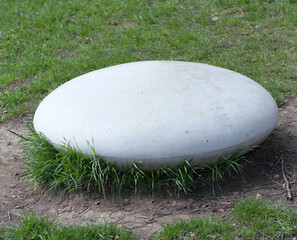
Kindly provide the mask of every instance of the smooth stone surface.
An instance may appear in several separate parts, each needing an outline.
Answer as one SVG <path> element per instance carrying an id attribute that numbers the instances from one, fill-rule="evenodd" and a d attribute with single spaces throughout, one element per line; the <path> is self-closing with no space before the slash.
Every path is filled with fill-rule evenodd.
<path id="1" fill-rule="evenodd" d="M 238 73 L 225 69 L 204 64 L 172 61 L 148 61 L 123 64 L 94 71 L 78 77 L 60 86 L 46 97 L 39 106 L 34 117 L 34 126 L 36 131 L 44 134 L 53 144 L 58 145 L 67 140 L 75 147 L 79 147 L 84 154 L 92 154 L 88 141 L 94 145 L 97 154 L 121 166 L 142 161 L 141 168 L 158 168 L 163 165 L 174 167 L 186 158 L 194 158 L 192 164 L 207 163 L 214 162 L 221 156 L 231 152 L 261 143 L 272 131 L 277 124 L 278 110 L 276 103 L 269 93 L 256 82 Z"/>

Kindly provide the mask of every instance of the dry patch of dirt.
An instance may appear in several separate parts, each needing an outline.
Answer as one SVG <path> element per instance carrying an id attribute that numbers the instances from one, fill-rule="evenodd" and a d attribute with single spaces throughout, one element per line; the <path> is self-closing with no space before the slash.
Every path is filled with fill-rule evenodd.
<path id="1" fill-rule="evenodd" d="M 54 191 L 43 189 L 38 190 L 29 184 L 21 181 L 22 175 L 25 167 L 24 160 L 16 155 L 20 153 L 22 146 L 18 143 L 19 139 L 8 130 L 20 133 L 27 130 L 21 118 L 0 125 L 0 225 L 16 223 L 17 217 L 26 209 L 33 211 L 40 216 L 48 216 L 53 220 L 65 223 L 113 222 L 117 224 L 123 224 L 135 233 L 146 239 L 153 233 L 160 230 L 162 224 L 182 219 L 187 219 L 207 214 L 217 214 L 228 211 L 234 206 L 234 202 L 242 197 L 260 196 L 272 200 L 279 201 L 295 206 L 297 202 L 296 187 L 294 172 L 297 156 L 297 98 L 290 97 L 286 106 L 279 109 L 279 123 L 272 135 L 270 143 L 265 145 L 258 151 L 251 153 L 249 157 L 256 166 L 248 164 L 244 175 L 245 185 L 238 176 L 221 184 L 222 191 L 217 191 L 217 195 L 213 196 L 211 186 L 198 187 L 191 193 L 177 198 L 166 192 L 161 193 L 154 197 L 142 195 L 136 196 L 132 193 L 125 193 L 120 199 L 109 195 L 106 203 L 101 196 L 85 192 L 77 192 L 66 195 L 59 195 Z M 295 200 L 289 202 L 286 198 L 286 192 L 282 186 L 284 182 L 281 167 L 281 162 L 277 162 L 282 156 L 284 160 L 285 172 L 291 183 L 290 186 Z"/>

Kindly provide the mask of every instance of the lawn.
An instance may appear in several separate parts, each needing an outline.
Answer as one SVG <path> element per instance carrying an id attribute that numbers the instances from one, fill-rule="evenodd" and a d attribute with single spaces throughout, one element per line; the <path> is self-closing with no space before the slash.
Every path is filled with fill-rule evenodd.
<path id="1" fill-rule="evenodd" d="M 0 2 L 0 88 L 0 122 L 25 114 L 31 116 L 43 97 L 63 83 L 77 76 L 97 69 L 122 63 L 145 60 L 174 60 L 206 63 L 236 71 L 257 81 L 269 91 L 280 105 L 285 104 L 285 95 L 297 95 L 296 72 L 297 35 L 296 30 L 297 8 L 296 0 L 273 1 L 223 0 L 209 1 L 189 0 L 182 1 L 172 0 L 114 0 L 71 0 L 63 1 L 53 0 L 11 1 L 5 0 Z"/>

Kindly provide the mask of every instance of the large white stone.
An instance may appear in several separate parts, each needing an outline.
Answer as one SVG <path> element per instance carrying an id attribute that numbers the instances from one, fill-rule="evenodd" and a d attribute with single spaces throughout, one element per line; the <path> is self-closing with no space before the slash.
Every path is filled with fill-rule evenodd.
<path id="1" fill-rule="evenodd" d="M 276 125 L 278 116 L 278 109 L 274 100 L 268 92 L 256 82 L 238 73 L 225 69 L 204 64 L 172 61 L 145 61 L 118 65 L 91 72 L 69 81 L 56 89 L 41 102 L 34 116 L 34 126 L 36 131 L 44 134 L 53 144 L 58 145 L 67 140 L 75 147 L 79 147 L 84 154 L 92 154 L 88 141 L 94 146 L 97 154 L 119 166 L 142 161 L 141 168 L 157 168 L 163 165 L 174 167 L 186 158 L 193 159 L 192 164 L 215 162 L 222 155 L 260 143 L 270 134 Z"/>

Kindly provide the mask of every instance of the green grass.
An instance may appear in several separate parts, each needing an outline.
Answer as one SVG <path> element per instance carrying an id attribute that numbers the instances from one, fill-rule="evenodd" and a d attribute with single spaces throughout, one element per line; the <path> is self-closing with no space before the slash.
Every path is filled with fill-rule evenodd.
<path id="1" fill-rule="evenodd" d="M 261 199 L 250 198 L 252 199 L 243 199 L 237 202 L 232 212 L 227 214 L 225 217 L 202 217 L 198 219 L 192 219 L 188 221 L 182 221 L 175 223 L 170 223 L 163 226 L 163 230 L 156 234 L 155 239 L 161 240 L 172 239 L 206 239 L 259 239 L 290 239 L 294 236 L 297 236 L 297 214 L 296 209 Z"/>
<path id="2" fill-rule="evenodd" d="M 123 240 L 136 240 L 139 238 L 129 232 L 123 227 L 118 227 L 113 224 L 106 223 L 103 225 L 85 224 L 87 225 L 74 225 L 64 226 L 51 221 L 46 217 L 38 218 L 35 214 L 27 212 L 23 214 L 19 220 L 17 225 L 2 230 L 2 234 L 0 231 L 0 240 L 1 238 L 1 233 L 3 239 L 20 240 L 36 240 L 49 239 L 54 240 L 58 239 L 77 240 L 94 240 L 101 239 L 112 240 L 116 239 Z"/>
<path id="3" fill-rule="evenodd" d="M 218 218 L 212 217 L 204 217 L 197 219 L 192 219 L 188 221 L 183 220 L 177 223 L 169 224 L 165 225 L 163 230 L 156 235 L 155 239 L 163 240 L 168 239 L 185 239 L 189 240 L 202 239 L 233 239 L 235 234 L 236 229 L 228 222 Z"/>
<path id="4" fill-rule="evenodd" d="M 27 167 L 25 173 L 25 179 L 31 180 L 40 185 L 45 185 L 52 189 L 67 193 L 79 189 L 102 193 L 105 198 L 107 192 L 120 195 L 123 189 L 128 189 L 133 190 L 136 194 L 142 192 L 146 192 L 153 195 L 159 191 L 165 189 L 174 192 L 178 197 L 181 192 L 187 193 L 199 184 L 207 182 L 212 184 L 214 190 L 217 185 L 227 177 L 231 177 L 237 174 L 242 176 L 243 171 L 243 167 L 242 163 L 249 160 L 240 155 L 247 150 L 238 151 L 222 158 L 214 164 L 210 165 L 190 166 L 191 159 L 185 159 L 180 165 L 173 169 L 164 166 L 155 170 L 141 170 L 139 167 L 141 163 L 137 163 L 125 168 L 118 168 L 112 163 L 107 160 L 103 160 L 100 156 L 96 156 L 95 151 L 91 146 L 94 154 L 87 156 L 83 155 L 80 150 L 75 148 L 68 143 L 61 145 L 59 150 L 55 148 L 47 138 L 41 134 L 35 132 L 32 125 L 29 125 L 30 132 L 24 135 L 18 135 L 24 145 L 24 150 L 23 152 Z"/>
<path id="5" fill-rule="evenodd" d="M 182 1 L 170 0 L 165 1 L 149 0 L 67 0 L 63 1 L 53 0 L 34 0 L 28 1 L 2 0 L 0 6 L 0 121 L 5 121 L 21 114 L 32 114 L 43 97 L 66 81 L 84 73 L 112 65 L 141 60 L 177 60 L 207 63 L 237 71 L 257 81 L 271 93 L 279 105 L 284 103 L 286 95 L 296 95 L 297 91 L 296 55 L 297 49 L 296 39 L 297 35 L 296 30 L 297 7 L 296 0 L 186 0 Z"/>
<path id="6" fill-rule="evenodd" d="M 183 220 L 173 223 L 165 224 L 161 230 L 157 233 L 152 235 L 149 239 L 164 240 L 197 240 L 220 239 L 224 240 L 239 239 L 291 239 L 297 235 L 297 214 L 296 209 L 261 199 L 250 198 L 252 199 L 243 199 L 236 203 L 234 209 L 229 213 L 219 216 L 206 216 L 195 219 Z M 16 225 L 0 228 L 0 239 L 11 239 L 15 240 L 38 239 L 52 240 L 63 239 L 83 239 L 87 240 L 94 239 L 140 239 L 139 237 L 131 233 L 124 227 L 119 227 L 113 224 L 106 223 L 102 225 L 89 224 L 81 225 L 72 225 L 64 226 L 49 220 L 47 217 L 38 217 L 33 213 L 25 212 L 18 221 Z"/>
<path id="7" fill-rule="evenodd" d="M 275 239 L 281 239 L 285 236 L 295 234 L 297 237 L 297 215 L 296 210 L 291 208 L 285 207 L 279 204 L 273 204 L 261 199 L 244 199 L 237 204 L 233 210 L 233 215 L 238 219 L 239 223 L 243 225 L 250 226 L 254 231 L 259 232 L 264 236 L 269 236 Z"/>

